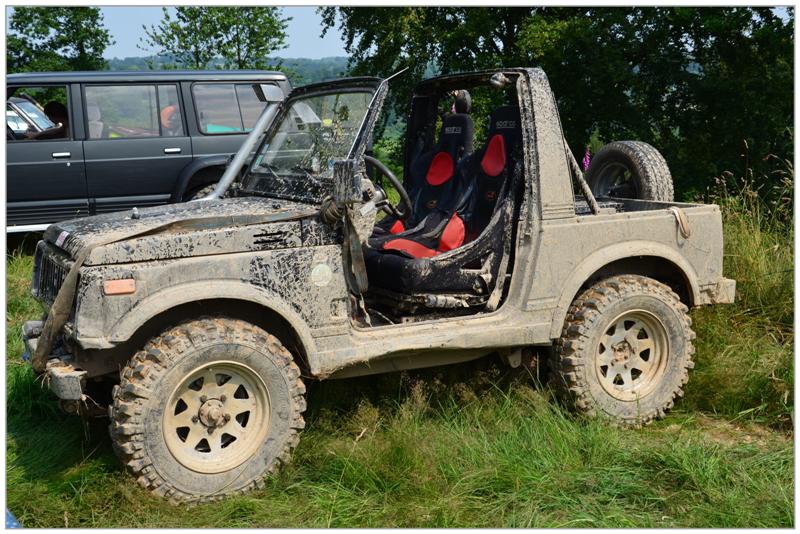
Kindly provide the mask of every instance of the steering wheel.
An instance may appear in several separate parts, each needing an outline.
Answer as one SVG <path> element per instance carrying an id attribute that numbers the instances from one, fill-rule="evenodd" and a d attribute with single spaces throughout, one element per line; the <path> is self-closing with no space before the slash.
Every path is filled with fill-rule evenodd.
<path id="1" fill-rule="evenodd" d="M 400 203 L 396 206 L 391 205 L 387 195 L 383 188 L 378 184 L 373 184 L 376 189 L 379 199 L 375 204 L 375 206 L 391 216 L 403 221 L 407 219 L 412 213 L 412 206 L 410 198 L 403 185 L 388 167 L 374 157 L 365 155 L 364 160 L 378 170 L 380 174 L 387 178 L 398 192 L 400 196 Z"/>

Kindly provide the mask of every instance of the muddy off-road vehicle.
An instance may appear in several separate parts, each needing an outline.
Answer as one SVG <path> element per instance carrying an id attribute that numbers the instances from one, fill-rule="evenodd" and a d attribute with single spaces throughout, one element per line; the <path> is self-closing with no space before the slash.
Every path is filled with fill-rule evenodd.
<path id="1" fill-rule="evenodd" d="M 553 94 L 542 70 L 517 68 L 438 77 L 418 84 L 411 103 L 402 184 L 387 166 L 366 153 L 390 82 L 374 78 L 354 78 L 296 88 L 285 102 L 267 108 L 212 193 L 200 201 L 95 216 L 51 225 L 37 247 L 32 292 L 48 311 L 44 321 L 27 322 L 23 332 L 31 363 L 71 413 L 108 410 L 112 442 L 120 458 L 145 488 L 176 501 L 206 501 L 262 485 L 265 475 L 287 462 L 304 426 L 305 380 L 348 377 L 461 362 L 496 353 L 515 366 L 536 346 L 552 346 L 552 384 L 576 410 L 636 427 L 662 415 L 682 393 L 693 355 L 689 308 L 734 300 L 735 281 L 724 278 L 721 216 L 718 206 L 672 202 L 671 180 L 664 159 L 649 145 L 629 141 L 611 144 L 584 177 L 564 141 Z M 498 105 L 484 116 L 471 116 L 470 93 Z M 399 193 L 399 204 L 391 204 L 381 183 L 385 177 Z"/>

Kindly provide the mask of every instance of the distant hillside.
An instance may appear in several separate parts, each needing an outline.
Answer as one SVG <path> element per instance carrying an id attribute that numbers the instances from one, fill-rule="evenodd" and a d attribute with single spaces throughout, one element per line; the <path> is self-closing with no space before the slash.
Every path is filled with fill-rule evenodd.
<path id="1" fill-rule="evenodd" d="M 344 57 L 329 57 L 319 59 L 297 58 L 273 58 L 269 60 L 271 67 L 286 72 L 294 86 L 340 77 L 346 73 L 348 58 Z M 110 70 L 133 70 L 168 69 L 173 63 L 172 57 L 167 56 L 157 57 L 127 57 L 122 59 L 116 58 L 108 60 Z M 223 60 L 219 60 L 212 64 L 212 68 L 221 68 Z"/>

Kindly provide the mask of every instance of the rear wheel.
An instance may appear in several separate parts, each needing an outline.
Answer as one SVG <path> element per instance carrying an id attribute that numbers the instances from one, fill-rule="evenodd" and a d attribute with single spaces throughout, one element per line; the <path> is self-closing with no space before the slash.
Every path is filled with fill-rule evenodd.
<path id="1" fill-rule="evenodd" d="M 567 315 L 562 335 L 553 354 L 553 384 L 563 399 L 576 410 L 594 416 L 606 416 L 624 426 L 641 426 L 663 416 L 683 393 L 683 387 L 688 380 L 688 370 L 694 366 L 692 361 L 694 336 L 687 308 L 669 287 L 650 278 L 633 275 L 620 275 L 601 281 L 584 291 L 573 303 Z"/>
<path id="2" fill-rule="evenodd" d="M 304 425 L 305 391 L 298 367 L 277 338 L 246 322 L 223 318 L 193 320 L 168 330 L 148 343 L 122 371 L 120 385 L 114 388 L 110 430 L 116 452 L 141 485 L 154 493 L 175 501 L 203 502 L 262 486 L 264 477 L 288 461 Z"/>
<path id="3" fill-rule="evenodd" d="M 617 141 L 605 145 L 593 158 L 586 173 L 586 180 L 595 196 L 664 201 L 672 202 L 674 198 L 673 183 L 669 169 L 662 155 L 651 145 L 638 141 Z"/>

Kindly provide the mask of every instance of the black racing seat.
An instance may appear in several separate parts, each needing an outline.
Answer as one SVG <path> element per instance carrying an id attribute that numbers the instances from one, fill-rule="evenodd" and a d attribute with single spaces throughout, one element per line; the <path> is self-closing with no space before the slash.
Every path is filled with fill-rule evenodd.
<path id="1" fill-rule="evenodd" d="M 472 152 L 473 134 L 474 125 L 469 113 L 451 113 L 444 118 L 437 143 L 431 150 L 423 153 L 412 162 L 409 174 L 408 191 L 412 204 L 412 212 L 405 222 L 387 216 L 376 225 L 375 235 L 381 235 L 386 233 L 397 234 L 414 227 L 430 213 L 437 209 L 451 210 L 463 192 L 463 186 L 458 179 L 457 169 L 459 161 Z"/>
<path id="2" fill-rule="evenodd" d="M 474 190 L 468 210 L 469 214 L 469 231 L 466 237 L 467 242 L 474 240 L 486 227 L 496 208 L 499 196 L 513 169 L 513 152 L 520 140 L 521 133 L 519 106 L 502 106 L 494 110 L 490 117 L 487 139 L 484 147 L 468 157 L 462 162 L 459 171 L 463 176 L 472 177 Z"/>
<path id="3" fill-rule="evenodd" d="M 387 239 L 371 240 L 370 245 L 365 251 L 365 260 L 370 284 L 378 287 L 406 293 L 433 291 L 472 291 L 481 286 L 479 270 L 463 268 L 474 263 L 494 247 L 502 245 L 504 229 L 513 210 L 513 188 L 508 177 L 522 168 L 516 164 L 513 155 L 520 138 L 519 107 L 505 106 L 495 110 L 491 115 L 487 143 L 482 149 L 465 159 L 458 169 L 459 180 L 468 186 L 451 211 L 439 209 L 430 212 L 418 227 Z M 472 244 L 480 237 L 481 243 Z"/>

